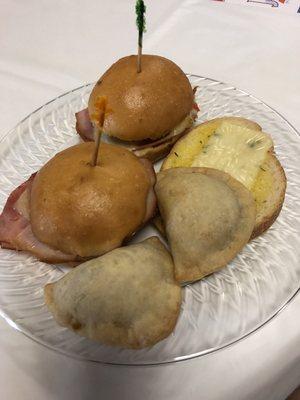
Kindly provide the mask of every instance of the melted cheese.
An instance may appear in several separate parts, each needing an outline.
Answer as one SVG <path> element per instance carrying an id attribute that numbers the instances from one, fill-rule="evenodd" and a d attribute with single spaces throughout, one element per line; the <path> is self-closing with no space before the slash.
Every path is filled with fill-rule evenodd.
<path id="1" fill-rule="evenodd" d="M 179 134 L 181 133 L 188 128 L 192 126 L 197 115 L 197 111 L 193 109 L 192 109 L 190 113 L 170 132 L 170 136 L 174 136 Z"/>
<path id="2" fill-rule="evenodd" d="M 194 160 L 192 166 L 197 167 L 209 167 L 224 171 L 228 173 L 243 184 L 249 189 L 251 189 L 260 170 L 260 166 L 264 162 L 267 152 L 273 145 L 272 140 L 269 135 L 260 131 L 254 130 L 224 122 L 215 131 L 211 136 L 201 152 Z"/>

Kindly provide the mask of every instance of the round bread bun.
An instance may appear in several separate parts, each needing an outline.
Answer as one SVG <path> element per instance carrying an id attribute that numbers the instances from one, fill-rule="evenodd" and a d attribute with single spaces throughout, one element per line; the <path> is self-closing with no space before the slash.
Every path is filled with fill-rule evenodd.
<path id="1" fill-rule="evenodd" d="M 33 233 L 42 242 L 67 254 L 73 254 L 83 257 L 94 257 L 105 253 L 121 245 L 124 240 L 129 237 L 153 215 L 156 206 L 153 191 L 155 180 L 154 171 L 149 161 L 139 159 L 131 152 L 123 148 L 101 142 L 98 164 L 94 167 L 90 164 L 95 143 L 84 143 L 69 148 L 59 153 L 46 164 L 39 172 L 35 178 L 32 186 L 30 206 L 30 215 Z"/>
<path id="2" fill-rule="evenodd" d="M 142 55 L 142 71 L 137 73 L 137 56 L 131 55 L 121 59 L 112 65 L 98 81 L 91 93 L 88 107 L 91 120 L 96 122 L 97 117 L 97 99 L 101 96 L 106 96 L 108 106 L 112 112 L 105 118 L 104 131 L 109 135 L 127 141 L 138 141 L 148 139 L 156 139 L 164 136 L 184 119 L 191 111 L 194 100 L 193 90 L 188 79 L 182 70 L 173 62 L 163 57 L 154 55 Z"/>

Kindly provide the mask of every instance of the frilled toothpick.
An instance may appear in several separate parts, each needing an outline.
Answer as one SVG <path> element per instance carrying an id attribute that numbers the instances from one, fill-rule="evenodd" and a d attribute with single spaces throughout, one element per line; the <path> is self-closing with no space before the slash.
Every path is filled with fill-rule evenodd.
<path id="1" fill-rule="evenodd" d="M 146 7 L 143 0 L 137 0 L 135 8 L 136 12 L 136 23 L 138 30 L 138 47 L 137 68 L 137 72 L 140 74 L 142 65 L 141 64 L 142 53 L 143 39 L 143 34 L 146 30 L 145 21 L 145 17 Z"/>
<path id="2" fill-rule="evenodd" d="M 107 107 L 107 100 L 106 96 L 99 96 L 99 97 L 95 103 L 95 111 L 91 118 L 94 128 L 95 145 L 91 163 L 92 166 L 96 166 L 98 162 L 99 154 L 99 150 L 103 128 L 104 122 L 107 115 L 107 114 L 111 112 Z"/>

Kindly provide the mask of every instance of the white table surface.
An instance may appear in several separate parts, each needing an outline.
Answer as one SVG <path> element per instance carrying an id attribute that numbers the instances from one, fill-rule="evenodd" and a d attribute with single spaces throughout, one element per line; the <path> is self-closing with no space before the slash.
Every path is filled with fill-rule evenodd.
<path id="1" fill-rule="evenodd" d="M 283 400 L 300 382 L 300 296 L 298 295 L 280 314 L 264 327 L 244 340 L 220 352 L 189 361 L 158 367 L 114 367 L 76 361 L 44 348 L 22 335 L 0 319 L 0 399 L 28 400 L 55 399 L 101 399 L 148 400 L 152 399 L 259 400 Z M 300 131 L 300 14 L 287 12 L 283 7 L 274 8 L 264 5 L 242 3 L 241 1 L 221 2 L 194 0 L 148 0 L 147 26 L 144 44 L 145 52 L 164 55 L 178 63 L 184 70 L 230 83 L 251 93 L 276 109 Z M 136 50 L 136 31 L 133 11 L 134 1 L 122 0 L 109 1 L 99 0 L 0 0 L 0 105 L 0 137 L 30 112 L 52 98 L 84 83 L 96 80 L 113 61 Z M 296 8 L 295 0 L 290 0 L 289 6 Z"/>

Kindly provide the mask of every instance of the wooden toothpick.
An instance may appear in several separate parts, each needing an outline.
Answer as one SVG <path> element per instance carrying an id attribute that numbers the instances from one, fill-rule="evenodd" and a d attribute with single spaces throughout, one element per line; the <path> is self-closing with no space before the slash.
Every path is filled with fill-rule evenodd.
<path id="1" fill-rule="evenodd" d="M 135 8 L 136 12 L 136 22 L 138 30 L 138 47 L 137 68 L 137 72 L 140 73 L 142 68 L 142 62 L 141 64 L 142 56 L 143 37 L 143 33 L 146 31 L 145 22 L 145 17 L 146 7 L 143 0 L 137 0 Z"/>
<path id="2" fill-rule="evenodd" d="M 94 131 L 95 143 L 93 155 L 92 160 L 91 166 L 96 166 L 98 161 L 99 152 L 99 148 L 100 146 L 102 133 L 103 131 L 99 128 L 95 126 L 94 127 Z"/>
<path id="3" fill-rule="evenodd" d="M 94 128 L 94 132 L 95 144 L 92 159 L 91 164 L 94 168 L 97 165 L 99 156 L 99 150 L 101 141 L 101 137 L 103 132 L 103 127 L 105 118 L 107 113 L 108 113 L 107 106 L 107 98 L 104 96 L 100 96 L 96 101 L 94 107 L 95 107 L 95 111 L 91 118 Z"/>

